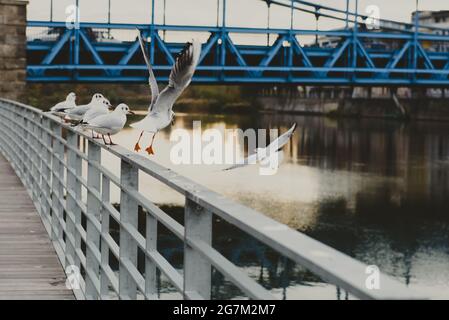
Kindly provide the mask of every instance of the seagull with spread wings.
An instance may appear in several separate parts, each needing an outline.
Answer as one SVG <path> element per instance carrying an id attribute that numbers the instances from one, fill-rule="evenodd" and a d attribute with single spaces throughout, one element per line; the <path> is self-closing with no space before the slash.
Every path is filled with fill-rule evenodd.
<path id="1" fill-rule="evenodd" d="M 148 132 L 153 134 L 150 145 L 145 150 L 149 155 L 154 154 L 153 145 L 157 132 L 165 128 L 172 122 L 174 115 L 172 109 L 175 102 L 185 89 L 190 83 L 198 63 L 201 51 L 201 45 L 198 41 L 188 42 L 178 56 L 169 76 L 169 84 L 159 93 L 158 86 L 147 53 L 145 44 L 139 31 L 138 36 L 144 59 L 149 71 L 149 84 L 151 91 L 151 103 L 149 107 L 149 111 L 145 118 L 132 124 L 131 127 L 142 130 L 134 149 L 137 153 L 141 149 L 139 143 L 144 132 Z"/>
<path id="2" fill-rule="evenodd" d="M 230 170 L 246 166 L 250 164 L 254 164 L 259 163 L 263 166 L 272 165 L 271 162 L 275 162 L 273 167 L 278 167 L 282 159 L 282 149 L 292 137 L 295 130 L 296 130 L 297 125 L 295 122 L 290 129 L 268 145 L 266 148 L 257 148 L 254 153 L 238 162 L 236 164 L 224 169 L 224 171 Z"/>

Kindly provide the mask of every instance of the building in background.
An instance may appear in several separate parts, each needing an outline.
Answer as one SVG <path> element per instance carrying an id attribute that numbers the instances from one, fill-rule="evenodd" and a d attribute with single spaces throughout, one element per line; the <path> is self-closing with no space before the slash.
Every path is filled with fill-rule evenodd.
<path id="1" fill-rule="evenodd" d="M 449 35 L 449 10 L 444 10 L 440 11 L 418 11 L 418 18 L 420 26 L 421 26 L 420 31 L 433 33 L 441 35 Z M 449 52 L 449 42 L 435 42 L 425 41 L 421 43 L 426 50 L 438 52 Z M 414 23 L 417 12 L 416 11 L 412 13 L 411 23 Z M 439 28 L 437 29 L 431 29 L 433 28 Z"/>

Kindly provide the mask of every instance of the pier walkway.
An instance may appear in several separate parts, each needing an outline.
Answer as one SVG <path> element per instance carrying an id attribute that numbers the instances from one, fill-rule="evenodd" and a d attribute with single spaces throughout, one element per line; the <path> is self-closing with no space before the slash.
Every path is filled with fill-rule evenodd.
<path id="1" fill-rule="evenodd" d="M 11 166 L 4 157 L 0 154 L 0 299 L 74 299 L 72 291 L 67 289 L 65 285 L 66 276 L 52 244 L 33 203 L 22 183 L 15 173 Z"/>

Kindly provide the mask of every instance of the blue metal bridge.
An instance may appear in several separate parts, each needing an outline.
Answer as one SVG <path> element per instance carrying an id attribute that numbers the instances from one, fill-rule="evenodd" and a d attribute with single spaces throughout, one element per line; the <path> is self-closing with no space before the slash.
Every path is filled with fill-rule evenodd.
<path id="1" fill-rule="evenodd" d="M 173 61 L 185 42 L 171 42 L 166 40 L 165 33 L 179 33 L 185 35 L 186 41 L 196 34 L 207 35 L 194 82 L 203 83 L 326 85 L 406 86 L 449 87 L 449 30 L 419 24 L 419 14 L 415 15 L 414 23 L 409 24 L 374 18 L 374 29 L 368 22 L 373 22 L 373 18 L 359 13 L 357 0 L 355 0 L 355 11 L 349 11 L 349 0 L 344 0 L 347 8 L 343 10 L 321 5 L 317 2 L 294 0 L 263 0 L 267 5 L 267 28 L 249 28 L 226 25 L 227 9 L 226 0 L 217 0 L 222 5 L 217 9 L 217 26 L 172 25 L 155 23 L 154 12 L 154 0 L 152 0 L 151 24 L 93 23 L 78 22 L 78 18 L 72 23 L 48 21 L 28 21 L 27 65 L 27 82 L 147 82 L 146 70 L 137 40 L 129 41 L 120 40 L 113 35 L 119 31 L 137 34 L 136 29 L 141 30 L 148 39 L 150 56 L 157 78 L 162 81 L 167 80 Z M 270 28 L 270 10 L 272 6 L 289 7 L 290 28 L 284 29 Z M 296 11 L 313 15 L 317 22 L 315 29 L 297 29 L 293 27 Z M 341 28 L 332 30 L 319 30 L 317 21 L 326 18 L 343 24 Z M 266 35 L 266 42 L 255 45 L 250 40 L 256 36 Z"/>

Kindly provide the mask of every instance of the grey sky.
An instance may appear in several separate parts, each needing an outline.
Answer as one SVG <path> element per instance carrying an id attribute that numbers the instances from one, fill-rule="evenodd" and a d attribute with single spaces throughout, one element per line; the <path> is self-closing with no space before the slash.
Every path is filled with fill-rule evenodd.
<path id="1" fill-rule="evenodd" d="M 217 0 L 166 0 L 166 24 L 197 25 L 216 25 Z M 250 27 L 266 27 L 267 6 L 260 0 L 227 0 L 228 10 L 227 25 Z M 132 23 L 149 23 L 151 15 L 151 0 L 112 0 L 111 22 Z M 380 9 L 381 18 L 409 22 L 411 13 L 415 8 L 415 0 L 359 0 L 359 12 L 364 13 L 367 5 L 377 5 Z M 80 11 L 81 21 L 107 22 L 107 6 L 108 0 L 80 0 Z M 28 11 L 28 20 L 45 20 L 49 18 L 50 0 L 30 0 Z M 288 28 L 290 24 L 289 9 L 273 5 L 271 11 L 271 28 Z M 294 28 L 315 29 L 315 20 L 312 15 L 304 13 L 295 13 Z M 449 0 L 420 0 L 419 10 L 449 10 Z M 75 3 L 75 0 L 54 0 L 54 20 L 65 21 L 65 10 L 68 5 Z M 344 9 L 346 4 L 346 0 L 316 0 L 316 3 Z M 156 23 L 162 23 L 163 0 L 155 0 L 155 11 Z M 321 18 L 319 24 L 321 28 L 329 29 L 339 27 L 338 23 Z M 353 9 L 355 0 L 351 0 Z"/>

